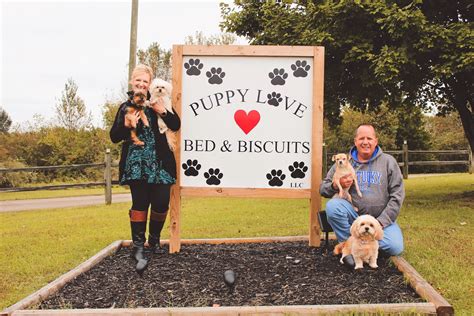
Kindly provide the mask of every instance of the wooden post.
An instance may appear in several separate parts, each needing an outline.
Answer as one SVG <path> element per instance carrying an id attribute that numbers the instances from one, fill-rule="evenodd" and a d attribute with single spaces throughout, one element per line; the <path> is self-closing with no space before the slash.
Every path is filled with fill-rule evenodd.
<path id="1" fill-rule="evenodd" d="M 324 142 L 322 145 L 322 150 L 323 154 L 322 159 L 322 180 L 326 176 L 328 167 L 327 164 L 327 148 Z"/>
<path id="2" fill-rule="evenodd" d="M 320 225 L 317 214 L 321 208 L 321 197 L 319 193 L 319 188 L 322 181 L 323 159 L 324 149 L 320 152 L 323 142 L 323 112 L 324 104 L 323 100 L 324 90 L 324 47 L 314 47 L 313 86 L 313 107 L 312 130 L 312 148 L 311 177 L 310 215 L 309 240 L 309 246 L 315 247 L 319 247 L 321 242 L 320 233 Z"/>
<path id="3" fill-rule="evenodd" d="M 132 0 L 131 23 L 130 42 L 129 59 L 129 63 L 128 90 L 131 90 L 131 86 L 130 82 L 133 69 L 135 68 L 136 62 L 136 58 L 137 36 L 137 32 L 138 10 L 138 0 Z"/>
<path id="4" fill-rule="evenodd" d="M 181 222 L 180 224 L 181 204 L 181 163 L 180 165 L 181 157 L 181 131 L 178 131 L 177 136 L 177 145 L 174 152 L 177 164 L 176 167 L 177 175 L 176 184 L 172 186 L 170 204 L 170 231 L 169 252 L 174 253 L 179 252 L 181 244 L 180 232 Z M 182 78 L 183 49 L 181 45 L 173 45 L 172 52 L 172 61 L 173 77 L 172 75 L 173 93 L 172 97 L 173 105 L 178 115 L 178 116 L 182 118 L 182 106 L 181 102 Z"/>
<path id="5" fill-rule="evenodd" d="M 404 179 L 408 179 L 408 147 L 407 142 L 408 141 L 404 140 L 402 150 L 403 148 L 403 177 Z"/>
<path id="6" fill-rule="evenodd" d="M 111 160 L 111 156 L 110 149 L 108 148 L 106 149 L 105 158 L 105 168 L 104 172 L 105 188 L 105 201 L 106 205 L 110 205 L 112 201 L 112 183 Z"/>
<path id="7" fill-rule="evenodd" d="M 472 150 L 471 148 L 468 148 L 469 162 L 468 169 L 469 167 L 469 172 L 471 175 L 474 171 L 474 164 Z"/>

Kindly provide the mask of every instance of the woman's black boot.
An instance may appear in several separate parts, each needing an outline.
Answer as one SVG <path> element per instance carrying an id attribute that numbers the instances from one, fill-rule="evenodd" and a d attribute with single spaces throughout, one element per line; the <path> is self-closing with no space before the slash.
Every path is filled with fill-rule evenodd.
<path id="1" fill-rule="evenodd" d="M 130 217 L 131 229 L 133 245 L 132 252 L 132 256 L 137 262 L 136 266 L 136 270 L 140 275 L 144 272 L 148 265 L 148 258 L 144 249 L 145 239 L 146 223 L 146 219 L 147 211 L 136 211 L 130 210 Z"/>
<path id="2" fill-rule="evenodd" d="M 152 210 L 151 212 L 149 226 L 149 234 L 148 243 L 150 247 L 151 253 L 156 254 L 162 254 L 167 253 L 165 249 L 161 248 L 160 243 L 160 238 L 162 229 L 166 220 L 167 212 L 158 213 L 158 212 Z"/>

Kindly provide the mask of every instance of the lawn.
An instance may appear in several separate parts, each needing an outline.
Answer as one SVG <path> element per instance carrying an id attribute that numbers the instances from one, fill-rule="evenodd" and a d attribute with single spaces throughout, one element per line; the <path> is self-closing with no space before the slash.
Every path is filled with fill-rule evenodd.
<path id="1" fill-rule="evenodd" d="M 74 188 L 51 190 L 32 191 L 14 192 L 2 192 L 0 195 L 0 201 L 32 199 L 51 198 L 68 197 L 88 195 L 104 195 L 104 187 L 92 187 L 88 188 Z M 117 185 L 112 187 L 112 194 L 123 193 L 128 193 L 129 189 L 126 187 Z"/>
<path id="2" fill-rule="evenodd" d="M 116 239 L 130 239 L 127 211 L 130 203 L 117 203 L 109 206 L 101 205 L 88 207 L 5 213 L 0 213 L 0 231 L 2 260 L 0 264 L 0 309 L 7 307 L 30 294 L 87 259 Z M 405 239 L 405 251 L 403 255 L 425 279 L 429 281 L 454 307 L 457 315 L 474 315 L 474 309 L 474 248 L 471 243 L 474 238 L 474 176 L 466 174 L 411 178 L 405 181 L 407 196 L 399 220 Z M 308 214 L 309 200 L 285 200 L 218 198 L 185 198 L 182 204 L 181 238 L 204 238 L 305 235 L 308 231 Z M 164 238 L 170 235 L 165 228 Z"/>

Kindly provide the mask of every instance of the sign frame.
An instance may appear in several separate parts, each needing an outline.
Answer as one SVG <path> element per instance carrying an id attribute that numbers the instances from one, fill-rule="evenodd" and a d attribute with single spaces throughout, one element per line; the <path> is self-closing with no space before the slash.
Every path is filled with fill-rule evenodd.
<path id="1" fill-rule="evenodd" d="M 309 246 L 320 247 L 320 227 L 316 213 L 321 209 L 321 197 L 319 192 L 322 176 L 323 126 L 324 63 L 324 47 L 318 46 L 273 46 L 241 45 L 173 45 L 172 53 L 173 89 L 172 97 L 174 108 L 179 116 L 182 117 L 182 94 L 183 60 L 188 56 L 212 56 L 285 57 L 300 57 L 313 58 L 313 77 L 311 151 L 311 189 L 285 189 L 263 188 L 231 188 L 209 187 L 181 187 L 181 131 L 177 136 L 177 147 L 175 151 L 175 156 L 177 164 L 177 175 L 176 184 L 172 186 L 170 208 L 170 232 L 169 253 L 179 252 L 181 243 L 180 230 L 181 196 L 217 197 L 215 196 L 225 197 L 274 198 L 310 198 L 310 204 L 309 217 L 310 221 L 309 234 Z"/>

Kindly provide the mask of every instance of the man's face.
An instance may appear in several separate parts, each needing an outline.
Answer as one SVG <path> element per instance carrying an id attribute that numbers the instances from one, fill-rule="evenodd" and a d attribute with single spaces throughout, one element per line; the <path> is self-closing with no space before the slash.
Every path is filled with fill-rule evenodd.
<path id="1" fill-rule="evenodd" d="M 354 139 L 354 142 L 358 152 L 359 157 L 365 160 L 369 160 L 374 152 L 376 147 L 378 144 L 378 140 L 376 136 L 375 131 L 372 126 L 363 125 L 358 128 L 356 136 Z"/>

